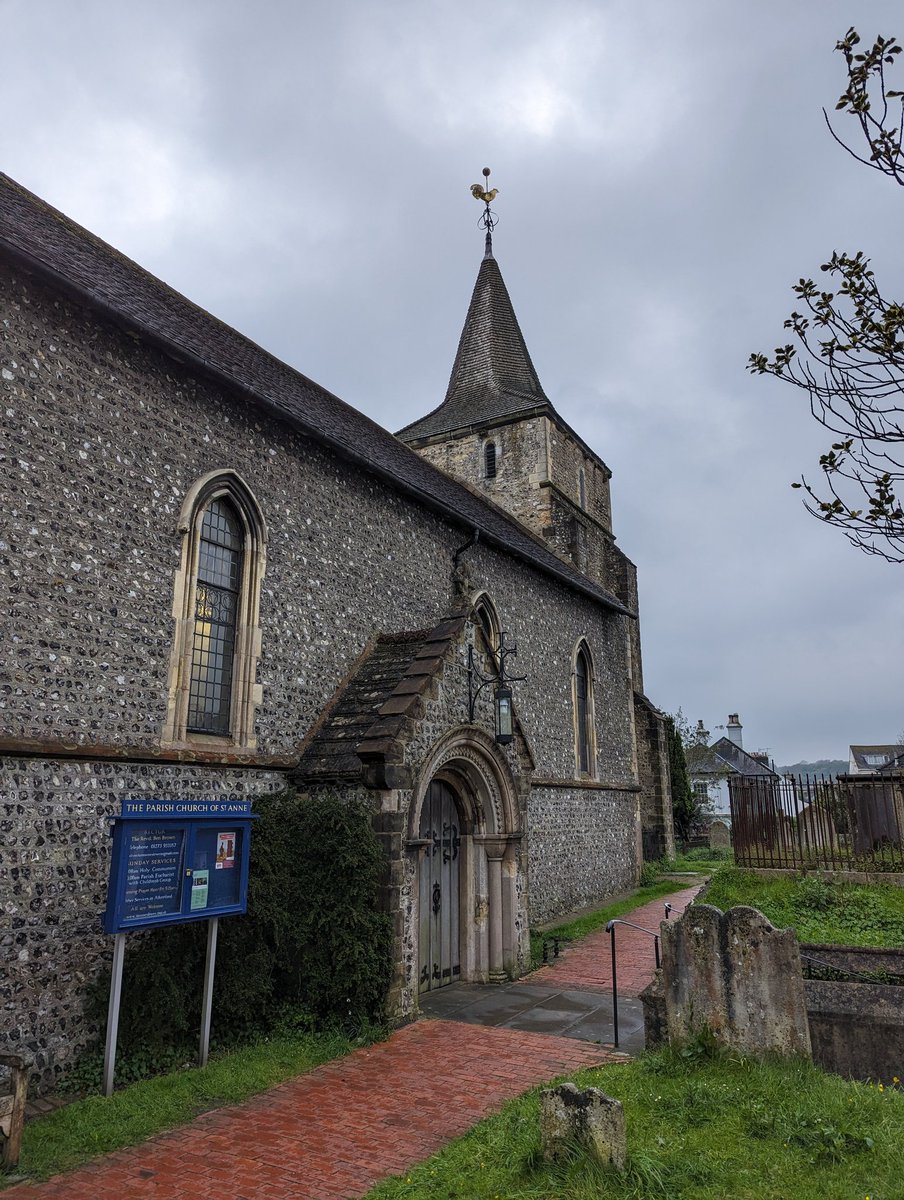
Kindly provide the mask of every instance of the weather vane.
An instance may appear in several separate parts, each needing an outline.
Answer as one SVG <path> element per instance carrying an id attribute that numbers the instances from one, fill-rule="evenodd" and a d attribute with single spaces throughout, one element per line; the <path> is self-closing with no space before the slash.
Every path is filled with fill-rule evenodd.
<path id="1" fill-rule="evenodd" d="M 487 186 L 491 172 L 489 166 L 482 169 L 485 184 L 477 183 L 471 185 L 470 190 L 475 199 L 482 201 L 485 205 L 485 209 L 480 218 L 479 225 L 486 230 L 486 254 L 492 254 L 492 231 L 498 220 L 490 205 L 499 193 L 497 187 L 489 190 Z"/>

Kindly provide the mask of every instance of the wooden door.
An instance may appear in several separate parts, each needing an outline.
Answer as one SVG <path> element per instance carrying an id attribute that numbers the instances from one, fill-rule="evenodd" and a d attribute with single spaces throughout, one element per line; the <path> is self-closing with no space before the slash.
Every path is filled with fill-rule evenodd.
<path id="1" fill-rule="evenodd" d="M 460 816 L 454 793 L 446 783 L 435 781 L 429 785 L 422 811 L 419 837 L 426 842 L 420 867 L 419 894 L 419 991 L 424 992 L 445 986 L 459 979 L 461 972 L 459 924 L 461 841 Z"/>

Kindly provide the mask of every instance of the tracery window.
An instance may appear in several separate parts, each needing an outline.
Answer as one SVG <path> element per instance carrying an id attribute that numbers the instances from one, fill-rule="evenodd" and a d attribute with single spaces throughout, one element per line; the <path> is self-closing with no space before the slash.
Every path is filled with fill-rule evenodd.
<path id="1" fill-rule="evenodd" d="M 576 763 L 578 776 L 593 777 L 595 773 L 595 736 L 592 663 L 586 643 L 580 642 L 574 659 L 573 690 Z"/>
<path id="2" fill-rule="evenodd" d="M 245 748 L 255 747 L 255 713 L 262 696 L 256 677 L 261 640 L 259 621 L 260 589 L 265 567 L 266 527 L 256 499 L 237 474 L 225 470 L 207 475 L 192 487 L 183 506 L 179 528 L 183 537 L 180 567 L 176 576 L 173 615 L 176 623 L 171 659 L 167 717 L 162 736 L 163 743 L 187 745 L 195 738 L 212 737 Z"/>

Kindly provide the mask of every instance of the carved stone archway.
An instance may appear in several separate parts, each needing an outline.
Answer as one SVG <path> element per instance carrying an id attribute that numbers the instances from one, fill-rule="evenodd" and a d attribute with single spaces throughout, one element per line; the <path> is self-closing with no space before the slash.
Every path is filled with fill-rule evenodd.
<path id="1" fill-rule="evenodd" d="M 522 872 L 520 848 L 522 835 L 518 791 L 506 756 L 489 735 L 473 726 L 462 726 L 450 732 L 437 744 L 423 765 L 409 813 L 408 847 L 417 857 L 418 877 L 430 867 L 427 855 L 433 853 L 432 839 L 423 838 L 422 811 L 431 783 L 445 783 L 454 793 L 461 820 L 459 895 L 460 979 L 467 981 L 502 981 L 517 973 L 522 932 L 526 928 L 524 912 L 525 883 Z"/>

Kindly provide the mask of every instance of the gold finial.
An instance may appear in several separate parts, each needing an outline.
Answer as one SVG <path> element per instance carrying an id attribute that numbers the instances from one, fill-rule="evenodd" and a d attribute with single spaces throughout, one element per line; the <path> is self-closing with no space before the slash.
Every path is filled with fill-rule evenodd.
<path id="1" fill-rule="evenodd" d="M 491 172 L 489 167 L 484 167 L 482 171 L 484 178 L 484 184 L 476 183 L 471 185 L 470 190 L 474 197 L 485 204 L 485 209 L 478 224 L 486 230 L 486 244 L 485 255 L 492 257 L 492 231 L 498 221 L 490 206 L 498 194 L 498 188 L 489 189 L 487 186 Z"/>

